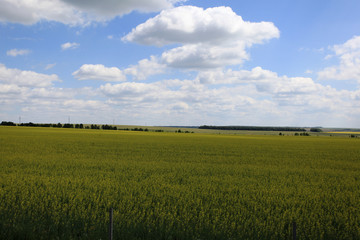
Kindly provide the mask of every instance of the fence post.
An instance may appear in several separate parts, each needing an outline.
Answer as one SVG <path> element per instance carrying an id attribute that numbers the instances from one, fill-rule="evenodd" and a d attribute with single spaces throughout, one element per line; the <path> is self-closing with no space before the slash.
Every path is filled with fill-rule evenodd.
<path id="1" fill-rule="evenodd" d="M 113 208 L 110 208 L 109 213 L 109 240 L 113 240 Z"/>
<path id="2" fill-rule="evenodd" d="M 296 240 L 296 223 L 297 222 L 293 221 L 292 226 L 292 237 L 293 235 L 292 239 L 295 240 Z"/>

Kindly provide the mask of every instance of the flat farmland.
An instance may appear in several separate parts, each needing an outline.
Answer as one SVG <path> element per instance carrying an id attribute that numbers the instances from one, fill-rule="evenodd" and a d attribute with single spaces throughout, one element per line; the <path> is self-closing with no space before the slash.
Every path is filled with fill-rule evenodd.
<path id="1" fill-rule="evenodd" d="M 292 239 L 292 223 L 297 222 L 297 239 L 360 239 L 360 139 L 344 137 L 283 136 L 192 134 L 165 132 L 143 132 L 20 127 L 0 127 L 0 239 L 107 239 L 109 207 L 114 209 L 114 239 Z"/>

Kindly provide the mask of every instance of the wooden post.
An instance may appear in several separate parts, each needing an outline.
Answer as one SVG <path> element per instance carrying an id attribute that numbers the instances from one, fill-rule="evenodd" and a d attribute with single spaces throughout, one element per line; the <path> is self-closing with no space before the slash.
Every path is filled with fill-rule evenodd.
<path id="1" fill-rule="evenodd" d="M 113 208 L 110 208 L 109 213 L 109 240 L 113 240 Z"/>
<path id="2" fill-rule="evenodd" d="M 296 240 L 296 223 L 297 222 L 293 221 L 292 226 L 292 234 L 293 238 L 291 239 Z"/>

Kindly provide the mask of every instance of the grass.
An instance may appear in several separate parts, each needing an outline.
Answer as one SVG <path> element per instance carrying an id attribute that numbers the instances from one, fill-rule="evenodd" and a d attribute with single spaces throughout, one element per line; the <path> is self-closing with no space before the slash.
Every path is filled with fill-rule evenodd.
<path id="1" fill-rule="evenodd" d="M 347 138 L 246 135 L 226 135 L 140 132 L 16 127 L 0 127 L 0 239 L 107 239 L 108 208 L 114 208 L 114 239 L 291 239 L 291 223 L 296 220 L 299 239 L 360 239 L 360 184 L 360 140 Z"/>

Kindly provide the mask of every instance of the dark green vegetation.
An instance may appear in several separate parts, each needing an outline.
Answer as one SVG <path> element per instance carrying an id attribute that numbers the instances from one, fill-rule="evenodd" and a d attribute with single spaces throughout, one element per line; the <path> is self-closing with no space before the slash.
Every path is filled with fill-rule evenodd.
<path id="1" fill-rule="evenodd" d="M 0 134 L 0 239 L 107 239 L 108 208 L 114 207 L 114 239 L 291 239 L 291 224 L 294 219 L 297 223 L 298 239 L 360 239 L 360 139 L 335 137 L 255 136 L 186 134 L 75 129 L 7 127 L 1 126 Z"/>
<path id="2" fill-rule="evenodd" d="M 205 129 L 224 130 L 240 130 L 259 131 L 306 131 L 306 129 L 305 128 L 291 127 L 270 127 L 252 126 L 212 126 L 202 125 L 204 126 L 200 126 L 199 129 Z"/>

